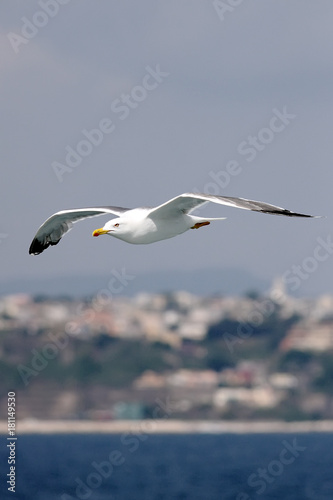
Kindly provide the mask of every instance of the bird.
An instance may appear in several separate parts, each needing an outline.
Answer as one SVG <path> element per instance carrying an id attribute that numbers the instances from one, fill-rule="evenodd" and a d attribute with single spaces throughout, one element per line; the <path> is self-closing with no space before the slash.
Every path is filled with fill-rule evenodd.
<path id="1" fill-rule="evenodd" d="M 29 254 L 36 255 L 40 254 L 50 246 L 58 244 L 61 239 L 72 227 L 74 223 L 87 218 L 109 214 L 117 217 L 110 220 L 101 228 L 94 230 L 92 234 L 95 237 L 102 235 L 109 235 L 132 244 L 148 244 L 180 235 L 190 229 L 198 229 L 208 225 L 214 221 L 226 219 L 223 217 L 217 218 L 199 217 L 191 214 L 192 211 L 210 202 L 266 214 L 294 217 L 312 218 L 321 217 L 298 213 L 273 205 L 263 202 L 234 197 L 188 192 L 175 197 L 156 207 L 148 207 L 128 208 L 113 206 L 106 206 L 61 210 L 50 217 L 40 226 L 29 248 Z"/>

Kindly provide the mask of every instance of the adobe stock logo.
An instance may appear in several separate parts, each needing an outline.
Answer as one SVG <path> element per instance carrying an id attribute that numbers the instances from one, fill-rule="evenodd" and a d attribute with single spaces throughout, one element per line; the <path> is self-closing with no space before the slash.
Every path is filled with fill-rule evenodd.
<path id="1" fill-rule="evenodd" d="M 67 145 L 65 148 L 65 155 L 63 160 L 59 161 L 54 161 L 50 164 L 59 182 L 63 182 L 64 176 L 72 172 L 104 142 L 106 136 L 110 136 L 117 128 L 117 120 L 122 121 L 126 120 L 148 97 L 171 73 L 162 71 L 158 63 L 154 67 L 148 66 L 144 67 L 146 72 L 139 84 L 134 86 L 128 93 L 123 93 L 117 98 L 112 101 L 110 107 L 113 114 L 112 118 L 108 117 L 103 117 L 93 129 L 81 129 L 81 139 L 74 145 Z"/>
<path id="2" fill-rule="evenodd" d="M 83 323 L 88 325 L 95 321 L 96 313 L 100 312 L 106 304 L 112 300 L 116 294 L 120 294 L 136 276 L 127 273 L 125 267 L 120 270 L 112 269 L 110 278 L 106 288 L 101 289 L 92 301 L 91 308 L 86 309 L 81 302 L 76 309 L 77 318 L 69 321 L 65 324 L 63 333 L 56 333 L 50 332 L 47 334 L 48 342 L 43 345 L 38 351 L 35 347 L 31 351 L 31 358 L 29 363 L 25 365 L 21 364 L 17 365 L 17 370 L 25 386 L 26 386 L 42 372 L 67 346 L 71 337 L 75 336 L 80 334 Z"/>
<path id="3" fill-rule="evenodd" d="M 225 21 L 225 15 L 230 13 L 232 12 L 245 1 L 243 0 L 214 0 L 213 5 L 218 16 L 221 21 Z"/>
<path id="4" fill-rule="evenodd" d="M 270 461 L 267 467 L 260 467 L 248 477 L 247 485 L 256 490 L 253 492 L 257 495 L 262 495 L 266 490 L 268 486 L 275 482 L 278 477 L 282 475 L 285 470 L 285 468 L 294 463 L 301 453 L 305 451 L 306 447 L 298 445 L 296 437 L 291 443 L 285 439 L 282 442 L 283 447 L 276 459 Z M 250 495 L 244 492 L 242 492 L 237 495 L 236 500 L 251 500 Z"/>
<path id="5" fill-rule="evenodd" d="M 256 158 L 258 152 L 263 151 L 266 147 L 269 144 L 274 140 L 275 136 L 285 130 L 292 120 L 296 118 L 295 114 L 288 113 L 286 106 L 283 106 L 282 112 L 276 108 L 273 109 L 273 115 L 270 119 L 266 127 L 261 128 L 256 135 L 249 135 L 246 140 L 242 141 L 238 146 L 237 150 L 240 155 L 246 156 L 246 161 L 251 162 Z"/>
<path id="6" fill-rule="evenodd" d="M 92 496 L 96 490 L 102 486 L 106 487 L 105 482 L 111 475 L 116 474 L 120 467 L 127 462 L 128 455 L 136 452 L 139 448 L 142 442 L 147 440 L 151 432 L 155 432 L 158 420 L 170 418 L 176 408 L 175 404 L 168 395 L 164 401 L 159 398 L 155 398 L 155 407 L 152 413 L 152 420 L 145 419 L 139 422 L 134 422 L 129 431 L 120 435 L 120 449 L 113 449 L 103 461 L 99 462 L 95 461 L 91 462 L 91 471 L 83 479 L 78 476 L 75 479 L 75 491 L 73 486 L 72 491 L 75 496 L 65 493 L 61 495 L 61 500 L 72 500 L 76 499 L 83 500 L 97 498 L 96 496 Z M 115 500 L 113 496 L 108 492 L 107 500 Z"/>
<path id="7" fill-rule="evenodd" d="M 285 130 L 296 117 L 296 115 L 289 112 L 285 104 L 281 109 L 273 108 L 271 116 L 265 126 L 260 128 L 255 134 L 249 134 L 246 139 L 241 141 L 237 147 L 237 152 L 240 156 L 245 157 L 245 160 L 250 163 L 273 142 L 278 135 Z M 234 159 L 227 162 L 224 168 L 216 172 L 212 170 L 208 173 L 211 180 L 204 185 L 203 189 L 198 189 L 195 187 L 191 190 L 196 193 L 204 193 L 212 195 L 219 195 L 227 188 L 234 178 L 241 174 L 244 170 L 244 166 L 240 160 Z"/>
<path id="8" fill-rule="evenodd" d="M 37 35 L 40 29 L 45 27 L 49 22 L 50 19 L 55 17 L 58 13 L 61 5 L 67 5 L 71 0 L 39 0 L 38 4 L 42 9 L 35 12 L 29 20 L 26 16 L 21 18 L 22 24 L 20 35 L 14 32 L 7 33 L 7 37 L 15 53 L 18 54 L 21 46 L 26 44 Z"/>
<path id="9" fill-rule="evenodd" d="M 329 233 L 325 239 L 321 237 L 316 238 L 317 244 L 312 253 L 312 254 L 304 258 L 300 264 L 294 265 L 282 275 L 285 284 L 289 286 L 291 291 L 296 291 L 301 285 L 303 281 L 308 280 L 311 275 L 316 272 L 321 263 L 325 262 L 329 257 L 333 255 L 333 241 L 332 237 Z"/>

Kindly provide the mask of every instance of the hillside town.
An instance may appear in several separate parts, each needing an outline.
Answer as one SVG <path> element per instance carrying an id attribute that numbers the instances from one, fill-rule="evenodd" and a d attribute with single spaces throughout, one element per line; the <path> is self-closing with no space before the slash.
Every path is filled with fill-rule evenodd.
<path id="1" fill-rule="evenodd" d="M 133 297 L 110 297 L 102 293 L 85 300 L 63 297 L 53 298 L 21 294 L 0 296 L 0 366 L 2 381 L 0 418 L 5 418 L 7 391 L 17 391 L 18 418 L 114 420 L 150 418 L 156 414 L 166 415 L 156 410 L 167 400 L 168 416 L 184 419 L 257 419 L 304 420 L 333 418 L 333 294 L 309 299 L 288 296 L 282 280 L 277 279 L 266 294 L 249 293 L 241 297 L 220 296 L 202 297 L 182 291 L 162 294 L 141 293 Z"/>

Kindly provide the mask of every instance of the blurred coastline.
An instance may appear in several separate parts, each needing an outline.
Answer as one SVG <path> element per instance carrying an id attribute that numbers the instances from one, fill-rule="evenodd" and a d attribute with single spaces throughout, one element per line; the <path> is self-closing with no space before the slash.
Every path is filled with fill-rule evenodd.
<path id="1" fill-rule="evenodd" d="M 240 430 L 244 421 L 246 430 L 264 428 L 263 422 L 275 429 L 285 429 L 279 422 L 302 422 L 301 427 L 310 430 L 320 428 L 320 422 L 333 421 L 332 377 L 333 373 L 333 295 L 325 295 L 314 298 L 296 298 L 289 295 L 281 278 L 275 281 L 267 294 L 251 291 L 241 296 L 220 295 L 200 296 L 181 291 L 155 294 L 141 293 L 131 298 L 122 296 L 110 297 L 105 289 L 93 297 L 78 300 L 70 297 L 54 298 L 24 294 L 0 296 L 0 373 L 3 388 L 0 395 L 0 420 L 6 420 L 9 392 L 16 395 L 16 414 L 23 433 L 40 428 L 47 429 L 63 429 L 75 427 L 95 431 L 94 426 L 114 432 L 127 426 L 127 422 L 139 422 L 145 428 L 159 429 L 163 432 L 189 432 L 193 429 L 214 429 L 231 433 L 235 422 Z"/>
<path id="2" fill-rule="evenodd" d="M 134 435 L 145 434 L 238 434 L 307 433 L 321 432 L 324 433 L 333 433 L 333 420 L 308 421 L 298 422 L 266 421 L 237 421 L 233 422 L 227 421 L 209 421 L 203 420 L 195 421 L 173 420 L 151 420 L 147 419 L 143 421 L 123 420 L 103 422 L 98 421 L 66 420 L 48 420 L 26 419 L 17 422 L 17 435 L 24 434 L 113 434 L 130 433 Z M 7 434 L 7 421 L 0 421 L 0 434 Z"/>

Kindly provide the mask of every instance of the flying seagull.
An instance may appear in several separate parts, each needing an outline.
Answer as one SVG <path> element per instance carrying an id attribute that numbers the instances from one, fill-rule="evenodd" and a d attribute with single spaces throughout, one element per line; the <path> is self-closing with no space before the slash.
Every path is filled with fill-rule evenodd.
<path id="1" fill-rule="evenodd" d="M 87 218 L 108 214 L 118 216 L 110 220 L 101 228 L 94 231 L 93 236 L 108 234 L 131 244 L 147 244 L 174 237 L 190 229 L 196 229 L 208 225 L 212 221 L 226 219 L 224 218 L 204 218 L 191 215 L 193 210 L 210 202 L 263 213 L 293 217 L 318 217 L 294 212 L 267 203 L 238 198 L 192 193 L 184 193 L 156 207 L 141 207 L 132 209 L 114 206 L 96 207 L 63 210 L 54 214 L 46 220 L 38 230 L 30 246 L 29 253 L 35 255 L 40 254 L 51 245 L 56 245 L 60 240 L 72 227 L 74 223 Z"/>

